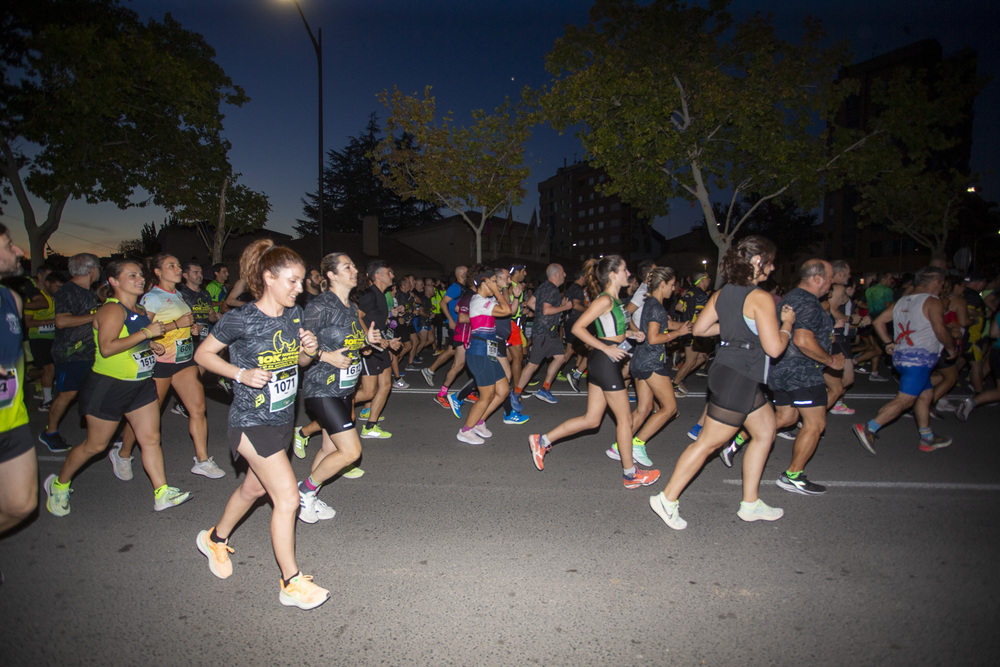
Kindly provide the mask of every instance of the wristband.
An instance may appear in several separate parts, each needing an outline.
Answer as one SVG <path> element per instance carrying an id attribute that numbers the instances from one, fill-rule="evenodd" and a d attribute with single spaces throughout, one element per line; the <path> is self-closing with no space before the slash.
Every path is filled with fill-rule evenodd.
<path id="1" fill-rule="evenodd" d="M 790 338 L 791 336 L 791 332 L 779 328 L 779 333 L 782 333 L 788 335 Z"/>
<path id="2" fill-rule="evenodd" d="M 146 327 L 142 327 L 140 330 L 146 334 L 146 340 L 148 340 L 152 338 L 151 333 Z"/>
<path id="3" fill-rule="evenodd" d="M 241 376 L 244 369 L 239 369 L 238 374 L 234 377 L 234 381 L 238 384 L 243 384 L 241 381 Z"/>

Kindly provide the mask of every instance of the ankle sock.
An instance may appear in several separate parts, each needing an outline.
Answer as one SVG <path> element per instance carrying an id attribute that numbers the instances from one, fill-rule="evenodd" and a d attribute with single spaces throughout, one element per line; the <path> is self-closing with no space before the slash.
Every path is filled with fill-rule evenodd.
<path id="1" fill-rule="evenodd" d="M 918 431 L 922 440 L 929 442 L 933 441 L 934 437 L 932 428 L 929 427 L 925 428 L 918 428 Z"/>
<path id="2" fill-rule="evenodd" d="M 551 442 L 545 433 L 540 438 L 540 443 L 543 447 L 547 448 L 551 446 Z"/>
<path id="3" fill-rule="evenodd" d="M 787 469 L 785 474 L 787 478 L 791 480 L 795 480 L 799 478 L 799 477 L 802 473 L 802 471 L 793 472 L 789 471 L 788 472 Z"/>
<path id="4" fill-rule="evenodd" d="M 547 382 L 544 382 L 543 384 L 543 388 L 545 391 L 549 391 L 551 386 L 551 384 Z"/>
<path id="5" fill-rule="evenodd" d="M 213 528 L 208 538 L 213 542 L 219 544 L 224 544 L 227 542 L 227 538 L 223 538 L 219 537 L 217 533 L 216 528 Z"/>
<path id="6" fill-rule="evenodd" d="M 634 464 L 632 467 L 623 471 L 623 475 L 628 478 L 632 478 L 638 470 Z"/>
<path id="7" fill-rule="evenodd" d="M 301 571 L 297 572 L 291 577 L 287 579 L 282 578 L 282 582 L 283 586 L 287 588 L 290 584 L 292 580 L 299 576 L 302 573 L 300 572 Z"/>
<path id="8" fill-rule="evenodd" d="M 316 492 L 319 488 L 320 485 L 316 483 L 310 475 L 300 483 L 300 488 L 305 492 Z"/>
<path id="9" fill-rule="evenodd" d="M 881 425 L 879 424 L 873 419 L 868 422 L 866 426 L 870 432 L 875 433 L 881 428 Z"/>

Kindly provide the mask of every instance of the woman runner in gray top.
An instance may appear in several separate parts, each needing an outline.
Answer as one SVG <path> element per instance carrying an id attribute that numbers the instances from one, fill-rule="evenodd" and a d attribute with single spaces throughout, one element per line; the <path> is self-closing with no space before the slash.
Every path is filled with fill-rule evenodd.
<path id="1" fill-rule="evenodd" d="M 249 245 L 240 259 L 240 272 L 255 300 L 240 308 L 227 312 L 196 352 L 196 362 L 214 374 L 234 379 L 234 395 L 229 417 L 229 446 L 235 457 L 246 459 L 249 466 L 245 480 L 230 498 L 216 528 L 200 531 L 195 544 L 208 559 L 211 572 L 221 579 L 232 575 L 228 537 L 261 496 L 268 495 L 272 501 L 271 541 L 281 573 L 279 600 L 283 605 L 311 609 L 325 603 L 330 593 L 312 582 L 312 577 L 301 573 L 295 558 L 294 530 L 299 501 L 295 477 L 286 451 L 291 440 L 299 366 L 307 365 L 317 354 L 317 337 L 303 328 L 301 309 L 294 304 L 306 272 L 303 260 L 293 251 L 264 238 Z M 219 356 L 229 346 L 229 363 Z"/>

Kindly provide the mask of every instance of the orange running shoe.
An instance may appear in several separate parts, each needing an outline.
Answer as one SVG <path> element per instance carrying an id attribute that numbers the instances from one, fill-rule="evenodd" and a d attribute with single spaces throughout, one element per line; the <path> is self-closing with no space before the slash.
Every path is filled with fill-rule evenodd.
<path id="1" fill-rule="evenodd" d="M 451 406 L 446 396 L 435 395 L 433 399 L 435 403 L 446 409 L 451 410 Z"/>
<path id="2" fill-rule="evenodd" d="M 320 606 L 329 599 L 329 591 L 313 583 L 313 577 L 299 573 L 285 586 L 284 582 L 280 581 L 279 601 L 286 606 L 294 606 L 304 610 L 309 610 Z"/>
<path id="3" fill-rule="evenodd" d="M 650 485 L 656 482 L 659 478 L 661 474 L 659 470 L 646 470 L 637 467 L 635 472 L 631 477 L 623 475 L 623 480 L 625 488 L 632 489 Z"/>
<path id="4" fill-rule="evenodd" d="M 529 445 L 531 452 L 534 465 L 539 471 L 543 471 L 544 465 L 543 460 L 549 449 L 549 447 L 545 447 L 540 443 L 541 434 L 534 434 L 529 436 Z"/>
<path id="5" fill-rule="evenodd" d="M 210 570 L 218 578 L 225 579 L 231 576 L 233 571 L 232 563 L 229 557 L 229 553 L 234 553 L 234 550 L 225 543 L 216 543 L 209 537 L 215 528 L 206 530 L 202 530 L 198 535 L 196 542 L 198 550 L 208 558 Z"/>

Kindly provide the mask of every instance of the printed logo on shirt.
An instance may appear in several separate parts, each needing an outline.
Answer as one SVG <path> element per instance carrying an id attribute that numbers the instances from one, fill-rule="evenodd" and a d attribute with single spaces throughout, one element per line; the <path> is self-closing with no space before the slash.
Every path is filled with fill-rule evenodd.
<path id="1" fill-rule="evenodd" d="M 299 343 L 297 337 L 292 336 L 290 341 L 286 341 L 283 337 L 283 331 L 279 329 L 272 338 L 273 348 L 258 355 L 258 366 L 265 370 L 275 370 L 297 365 L 299 352 Z"/>

